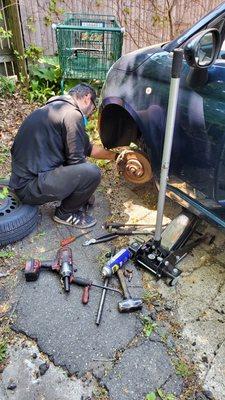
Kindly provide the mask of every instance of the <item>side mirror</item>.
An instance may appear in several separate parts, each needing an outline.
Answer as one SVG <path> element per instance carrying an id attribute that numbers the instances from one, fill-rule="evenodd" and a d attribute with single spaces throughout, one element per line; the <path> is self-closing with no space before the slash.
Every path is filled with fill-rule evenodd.
<path id="1" fill-rule="evenodd" d="M 218 30 L 214 28 L 208 29 L 198 33 L 188 41 L 184 48 L 184 55 L 187 62 L 190 67 L 197 68 L 207 68 L 213 64 L 218 55 L 220 48 L 220 34 Z"/>

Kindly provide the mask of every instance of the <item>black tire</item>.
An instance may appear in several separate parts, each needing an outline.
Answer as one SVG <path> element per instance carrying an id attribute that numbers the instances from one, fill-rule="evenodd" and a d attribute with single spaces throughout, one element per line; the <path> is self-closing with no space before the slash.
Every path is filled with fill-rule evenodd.
<path id="1" fill-rule="evenodd" d="M 0 199 L 0 246 L 10 244 L 22 239 L 33 231 L 37 225 L 39 217 L 38 207 L 25 204 L 23 205 L 16 195 L 16 194 L 10 191 L 7 197 L 3 200 Z"/>

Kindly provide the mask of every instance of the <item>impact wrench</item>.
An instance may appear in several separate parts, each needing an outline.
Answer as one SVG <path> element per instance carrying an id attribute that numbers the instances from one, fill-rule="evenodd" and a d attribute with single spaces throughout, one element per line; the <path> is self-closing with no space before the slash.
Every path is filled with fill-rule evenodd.
<path id="1" fill-rule="evenodd" d="M 104 288 L 104 286 L 95 283 L 88 279 L 80 277 L 76 277 L 74 273 L 78 270 L 73 267 L 72 252 L 71 248 L 67 247 L 63 247 L 58 250 L 57 255 L 55 260 L 49 260 L 43 261 L 36 259 L 32 259 L 26 262 L 25 269 L 25 278 L 28 282 L 37 280 L 39 276 L 41 268 L 57 272 L 61 275 L 63 282 L 65 291 L 68 292 L 70 291 L 70 284 L 75 284 L 84 287 L 84 292 L 82 298 L 83 305 L 88 303 L 89 297 L 89 291 L 91 286 L 100 288 Z M 113 291 L 119 293 L 121 296 L 121 291 L 115 288 L 107 287 L 107 290 Z"/>
<path id="2" fill-rule="evenodd" d="M 76 268 L 73 267 L 72 250 L 68 247 L 63 247 L 58 250 L 55 260 L 47 260 L 43 261 L 36 259 L 32 259 L 26 262 L 25 269 L 25 278 L 28 282 L 32 281 L 36 281 L 39 277 L 40 272 L 41 268 L 49 270 L 56 272 L 60 274 L 62 278 L 64 286 L 64 290 L 69 293 L 70 289 L 70 280 L 72 275 L 76 272 Z"/>

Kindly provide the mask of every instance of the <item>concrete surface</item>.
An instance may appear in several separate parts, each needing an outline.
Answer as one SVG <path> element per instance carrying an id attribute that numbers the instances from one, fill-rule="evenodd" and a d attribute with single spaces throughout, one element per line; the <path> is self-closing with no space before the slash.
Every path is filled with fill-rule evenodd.
<path id="1" fill-rule="evenodd" d="M 165 347 L 162 343 L 147 340 L 137 346 L 127 349 L 122 356 L 119 362 L 101 383 L 105 385 L 109 391 L 110 399 L 130 400 L 129 399 L 135 400 L 144 399 L 147 393 L 154 391 L 159 388 L 165 388 L 166 384 L 166 392 L 180 395 L 182 391 L 182 380 L 177 377 Z"/>
<path id="2" fill-rule="evenodd" d="M 93 383 L 91 380 L 87 381 L 83 381 L 75 378 L 68 378 L 67 373 L 61 369 L 56 367 L 52 363 L 48 363 L 49 367 L 44 375 L 40 375 L 39 366 L 46 362 L 46 357 L 40 353 L 36 345 L 21 340 L 9 350 L 10 361 L 8 365 L 4 370 L 2 376 L 2 392 L 0 392 L 1 400 L 11 399 L 16 400 L 42 400 L 46 399 L 63 400 L 78 400 L 90 398 L 93 388 Z M 10 385 L 16 385 L 15 389 L 9 389 Z"/>
<path id="3" fill-rule="evenodd" d="M 225 340 L 224 319 L 225 285 L 224 250 L 225 239 L 223 235 L 212 228 L 206 227 L 212 233 L 216 233 L 216 240 L 213 246 L 202 244 L 180 263 L 183 274 L 176 287 L 170 288 L 161 280 L 157 282 L 154 277 L 138 268 L 134 268 L 134 277 L 129 286 L 133 296 L 140 296 L 143 292 L 143 282 L 147 292 L 153 297 L 141 313 L 122 315 L 117 312 L 118 294 L 108 293 L 101 324 L 96 328 L 95 319 L 101 291 L 92 288 L 90 294 L 90 303 L 84 307 L 81 303 L 82 288 L 72 287 L 69 296 L 64 293 L 57 275 L 42 272 L 38 281 L 26 284 L 21 270 L 15 283 L 16 290 L 13 296 L 15 310 L 14 315 L 13 329 L 29 338 L 35 339 L 40 350 L 55 364 L 72 374 L 75 380 L 69 383 L 69 391 L 73 392 L 73 385 L 77 385 L 78 397 L 67 397 L 67 391 L 62 391 L 60 400 L 75 399 L 82 399 L 82 381 L 88 373 L 108 394 L 106 398 L 99 391 L 96 396 L 92 383 L 88 389 L 92 392 L 91 399 L 129 400 L 144 400 L 147 393 L 153 392 L 160 388 L 177 399 L 189 400 L 198 398 L 194 389 L 192 395 L 185 396 L 186 379 L 181 377 L 174 366 L 181 356 L 195 364 L 198 384 L 217 400 L 224 400 L 225 394 L 224 344 Z M 54 255 L 61 239 L 80 232 L 76 229 L 57 225 L 51 219 L 54 205 L 42 206 L 42 219 L 38 231 L 12 247 L 25 259 L 32 257 L 48 259 Z M 101 283 L 100 271 L 104 262 L 102 257 L 114 242 L 85 248 L 81 246 L 86 237 L 79 239 L 71 245 L 78 276 L 85 276 Z M 125 187 L 121 207 L 128 221 L 155 222 L 156 210 L 144 207 L 140 195 Z M 94 212 L 98 219 L 98 224 L 86 238 L 102 234 L 101 225 L 110 214 L 109 206 L 103 194 L 99 192 Z M 5 369 L 1 390 L 5 393 L 6 379 L 17 379 L 21 364 L 12 347 L 10 361 L 15 363 Z M 28 386 L 34 387 L 34 399 L 58 400 L 42 386 L 32 386 L 33 378 L 29 378 Z M 148 339 L 144 336 L 141 314 L 147 316 L 151 322 L 155 324 L 155 332 Z M 165 211 L 165 222 L 179 212 L 179 207 L 168 201 Z M 213 397 L 207 397 L 202 391 L 201 398 L 206 400 Z M 114 278 L 110 284 L 117 286 L 118 282 Z M 44 376 L 46 381 L 50 373 L 50 368 Z M 18 397 L 14 399 L 25 400 L 27 397 Z M 52 380 L 57 383 L 57 373 Z M 4 292 L 4 299 L 9 296 Z M 52 371 L 56 368 L 51 364 Z M 23 354 L 23 358 L 30 357 Z"/>

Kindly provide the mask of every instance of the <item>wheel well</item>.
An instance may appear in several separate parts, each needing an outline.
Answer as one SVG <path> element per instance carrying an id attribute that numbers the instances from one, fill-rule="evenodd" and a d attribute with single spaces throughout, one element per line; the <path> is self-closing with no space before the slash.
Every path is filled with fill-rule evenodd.
<path id="1" fill-rule="evenodd" d="M 110 104 L 105 106 L 100 113 L 99 128 L 101 140 L 105 148 L 113 148 L 123 146 L 129 146 L 131 142 L 137 143 L 139 138 L 140 138 L 141 134 L 135 121 L 128 111 L 122 107 L 118 105 L 114 104 Z"/>

